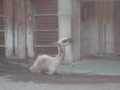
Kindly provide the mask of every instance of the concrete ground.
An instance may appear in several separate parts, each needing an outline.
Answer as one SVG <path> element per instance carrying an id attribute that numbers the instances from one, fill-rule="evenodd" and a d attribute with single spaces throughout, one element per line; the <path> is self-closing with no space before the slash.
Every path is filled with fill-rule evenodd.
<path id="1" fill-rule="evenodd" d="M 107 76 L 85 75 L 80 75 L 78 74 L 79 75 L 72 74 L 74 75 L 64 75 L 50 76 L 40 75 L 42 76 L 37 76 L 33 74 L 23 73 L 10 73 L 6 75 L 4 74 L 0 74 L 0 90 L 120 90 L 120 76 Z"/>
<path id="2" fill-rule="evenodd" d="M 119 67 L 120 60 L 119 62 L 120 58 L 118 57 L 107 57 L 99 58 L 97 57 L 91 58 L 92 57 L 85 59 L 82 61 L 74 63 L 70 65 L 62 65 L 60 68 L 61 72 L 65 73 L 63 74 L 49 76 L 47 75 L 43 75 L 33 74 L 28 71 L 28 64 L 27 66 L 28 61 L 26 60 L 14 60 L 0 59 L 1 62 L 0 67 L 0 90 L 120 90 L 120 74 L 119 70 L 120 66 Z"/>
<path id="3" fill-rule="evenodd" d="M 75 73 L 79 74 L 83 73 L 81 74 L 85 73 L 84 74 L 86 73 L 91 74 L 106 75 L 120 75 L 120 57 L 110 56 L 106 57 L 89 57 L 82 60 L 83 61 L 76 62 L 70 65 L 63 65 L 60 67 L 60 71 L 70 73 Z"/>

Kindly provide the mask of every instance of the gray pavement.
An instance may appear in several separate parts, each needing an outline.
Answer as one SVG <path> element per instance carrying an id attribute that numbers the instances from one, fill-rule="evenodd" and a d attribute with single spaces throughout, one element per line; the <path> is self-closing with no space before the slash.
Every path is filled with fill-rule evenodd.
<path id="1" fill-rule="evenodd" d="M 120 76 L 102 76 L 80 75 L 66 75 L 50 76 L 45 76 L 43 75 L 38 77 L 32 74 L 30 75 L 23 73 L 25 74 L 19 73 L 21 74 L 8 75 L 8 74 L 4 76 L 0 76 L 0 90 L 120 90 Z"/>
<path id="2" fill-rule="evenodd" d="M 3 61 L 0 66 L 0 90 L 120 90 L 120 64 L 120 58 L 118 57 L 105 57 L 101 58 L 95 57 L 90 57 L 78 62 L 76 62 L 70 65 L 62 65 L 59 70 L 65 74 L 54 75 L 50 76 L 46 75 L 43 75 L 33 74 L 28 71 L 28 64 L 27 66 L 28 61 L 22 60 L 1 60 Z"/>

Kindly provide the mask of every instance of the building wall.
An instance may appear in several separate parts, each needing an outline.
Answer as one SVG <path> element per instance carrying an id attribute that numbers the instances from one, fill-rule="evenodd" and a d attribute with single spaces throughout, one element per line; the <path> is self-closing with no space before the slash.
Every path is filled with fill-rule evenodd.
<path id="1" fill-rule="evenodd" d="M 101 3 L 97 2 L 90 1 L 89 3 L 83 2 L 79 0 L 58 0 L 58 22 L 59 36 L 58 34 L 59 39 L 64 38 L 72 38 L 74 42 L 70 45 L 66 47 L 66 50 L 65 63 L 69 63 L 80 60 L 85 57 L 93 55 L 114 55 L 116 54 L 116 50 L 120 49 L 119 48 L 119 43 L 118 43 L 119 39 L 119 34 L 117 34 L 118 33 L 115 34 L 116 30 L 119 32 L 119 24 L 114 22 L 120 22 L 116 20 L 118 19 L 112 17 L 119 17 L 119 13 L 115 14 L 117 12 L 113 12 L 116 8 L 114 2 L 110 1 L 102 1 Z M 34 24 L 33 17 L 32 6 L 33 2 L 30 0 L 26 0 L 26 2 L 23 0 L 14 0 L 16 10 L 13 9 L 13 0 L 7 1 L 9 0 L 5 0 L 5 9 L 7 13 L 5 13 L 5 17 L 6 17 L 5 21 L 6 39 L 6 43 L 5 48 L 6 52 L 6 56 L 14 56 L 13 53 L 15 47 L 15 55 L 20 58 L 22 59 L 26 57 L 26 56 L 33 57 L 34 55 L 34 34 L 33 27 L 34 29 L 33 22 Z M 11 12 L 6 9 L 9 7 L 9 3 L 11 6 Z M 8 23 L 11 22 L 11 16 L 13 21 L 14 20 L 15 20 L 15 24 L 11 23 L 12 24 Z M 15 31 L 13 38 L 13 27 Z M 14 13 L 15 18 L 13 20 L 13 11 Z M 12 40 L 13 40 L 14 36 L 15 38 L 14 44 Z M 25 12 L 23 9 L 26 7 L 26 8 Z M 120 11 L 116 9 L 118 13 Z M 118 55 L 120 51 L 117 51 Z M 118 36 L 116 37 L 115 37 L 116 34 Z M 8 17 L 8 13 L 10 14 Z M 20 7 L 23 6 L 22 8 Z"/>

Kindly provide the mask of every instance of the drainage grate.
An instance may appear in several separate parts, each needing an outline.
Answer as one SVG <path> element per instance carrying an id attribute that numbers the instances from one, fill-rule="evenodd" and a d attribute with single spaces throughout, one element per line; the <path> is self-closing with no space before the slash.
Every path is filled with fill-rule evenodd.
<path id="1" fill-rule="evenodd" d="M 55 43 L 58 39 L 58 7 L 57 0 L 34 0 L 34 10 L 33 8 L 34 12 L 33 10 L 34 14 L 34 40 L 35 50 L 35 54 L 57 54 L 58 50 L 57 52 L 57 46 L 56 48 L 53 44 L 54 41 Z"/>

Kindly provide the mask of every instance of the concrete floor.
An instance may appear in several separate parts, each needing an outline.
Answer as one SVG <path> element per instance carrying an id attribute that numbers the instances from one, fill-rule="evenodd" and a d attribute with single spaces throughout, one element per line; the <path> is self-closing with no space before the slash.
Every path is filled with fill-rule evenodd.
<path id="1" fill-rule="evenodd" d="M 90 57 L 86 58 L 81 61 L 76 62 L 69 65 L 62 65 L 61 64 L 60 69 L 59 71 L 63 73 L 67 73 L 70 74 L 68 73 L 77 74 L 83 74 L 98 75 L 120 75 L 120 57 L 110 56 L 106 57 Z M 11 66 L 9 67 L 8 68 L 13 68 L 14 64 L 15 66 L 19 66 L 19 68 L 26 68 L 24 69 L 28 70 L 28 60 L 15 60 L 17 59 L 11 60 L 4 59 L 0 61 L 5 61 L 5 63 L 3 62 L 4 63 L 3 65 L 4 67 Z M 9 64 L 6 63 L 8 62 Z M 6 69 L 7 70 L 7 67 Z"/>
<path id="2" fill-rule="evenodd" d="M 83 61 L 76 62 L 70 65 L 62 65 L 60 68 L 60 70 L 61 72 L 70 73 L 87 74 L 85 73 L 89 74 L 93 74 L 104 75 L 120 75 L 120 57 L 110 56 L 106 57 L 89 57 L 85 59 L 81 60 Z"/>
<path id="3" fill-rule="evenodd" d="M 0 90 L 120 90 L 120 76 L 107 76 L 91 75 L 74 75 L 76 74 L 70 75 L 72 74 L 66 75 L 55 75 L 49 76 L 43 75 L 39 76 L 39 77 L 33 74 L 29 73 L 21 73 L 23 72 L 17 73 L 10 72 L 8 73 L 0 73 Z"/>
<path id="4" fill-rule="evenodd" d="M 119 69 L 120 67 L 119 62 L 120 64 L 120 58 L 118 57 L 112 57 L 98 58 L 93 57 L 95 58 L 87 58 L 79 62 L 74 63 L 70 65 L 62 65 L 60 68 L 61 71 L 67 73 L 72 73 L 74 74 L 51 75 L 53 76 L 45 75 L 41 75 L 30 73 L 28 70 L 28 61 L 22 60 L 11 60 L 1 59 L 1 61 L 5 61 L 0 65 L 0 90 L 120 90 L 120 73 Z M 99 74 L 100 75 L 97 75 L 95 74 Z M 92 74 L 92 75 L 88 75 L 91 74 Z M 77 73 L 79 74 L 76 74 Z"/>

